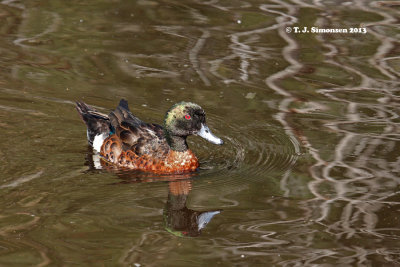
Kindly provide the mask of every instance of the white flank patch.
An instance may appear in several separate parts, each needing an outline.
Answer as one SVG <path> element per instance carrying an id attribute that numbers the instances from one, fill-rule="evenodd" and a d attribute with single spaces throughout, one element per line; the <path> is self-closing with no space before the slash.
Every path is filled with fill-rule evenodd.
<path id="1" fill-rule="evenodd" d="M 96 135 L 93 141 L 93 149 L 97 151 L 98 152 L 100 152 L 101 148 L 102 145 L 105 139 L 106 139 L 108 135 L 106 134 L 98 134 L 100 135 Z"/>

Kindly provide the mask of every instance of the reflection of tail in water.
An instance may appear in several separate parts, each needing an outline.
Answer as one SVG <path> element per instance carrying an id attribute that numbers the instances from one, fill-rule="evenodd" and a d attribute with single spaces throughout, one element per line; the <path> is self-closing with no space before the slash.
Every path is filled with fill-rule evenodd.
<path id="1" fill-rule="evenodd" d="M 104 169 L 103 168 L 100 154 L 93 151 L 92 147 L 88 145 L 85 160 L 85 165 L 88 166 L 88 170 L 89 172 L 92 171 Z"/>
<path id="2" fill-rule="evenodd" d="M 186 204 L 189 193 L 191 189 L 191 181 L 187 180 L 180 181 L 173 181 L 169 183 L 169 189 L 168 200 L 164 212 L 164 222 L 167 231 L 177 236 L 187 236 L 194 237 L 200 235 L 202 229 L 211 221 L 213 217 L 221 212 L 221 210 L 197 211 L 187 208 Z"/>

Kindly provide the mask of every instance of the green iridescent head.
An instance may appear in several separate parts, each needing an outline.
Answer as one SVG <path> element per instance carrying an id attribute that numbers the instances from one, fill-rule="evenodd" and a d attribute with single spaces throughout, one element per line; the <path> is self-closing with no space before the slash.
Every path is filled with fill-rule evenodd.
<path id="1" fill-rule="evenodd" d="M 204 110 L 198 105 L 194 103 L 188 102 L 179 102 L 170 108 L 166 114 L 164 122 L 164 128 L 167 140 L 169 144 L 173 150 L 183 151 L 187 149 L 186 137 L 190 135 L 198 135 L 211 142 L 219 145 L 224 144 L 222 140 L 211 133 L 211 132 L 206 124 L 206 117 Z M 183 145 L 181 141 L 181 144 L 175 145 L 175 143 L 179 142 L 178 137 L 184 140 Z"/>

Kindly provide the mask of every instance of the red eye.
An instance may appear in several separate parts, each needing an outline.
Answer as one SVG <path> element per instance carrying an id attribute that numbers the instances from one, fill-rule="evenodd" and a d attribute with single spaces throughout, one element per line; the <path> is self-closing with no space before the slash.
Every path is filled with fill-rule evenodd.
<path id="1" fill-rule="evenodd" d="M 185 119 L 188 120 L 192 119 L 191 118 L 191 116 L 187 114 L 186 116 L 185 114 Z"/>

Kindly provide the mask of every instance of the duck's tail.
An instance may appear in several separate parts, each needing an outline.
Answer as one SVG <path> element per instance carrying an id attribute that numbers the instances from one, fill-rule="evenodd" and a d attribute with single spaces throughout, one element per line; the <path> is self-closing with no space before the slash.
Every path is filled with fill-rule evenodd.
<path id="1" fill-rule="evenodd" d="M 99 151 L 104 139 L 108 137 L 112 131 L 112 127 L 109 120 L 108 116 L 99 112 L 94 108 L 90 106 L 83 102 L 77 101 L 76 104 L 76 108 L 81 118 L 85 123 L 87 127 L 87 138 L 89 143 L 95 150 Z"/>

